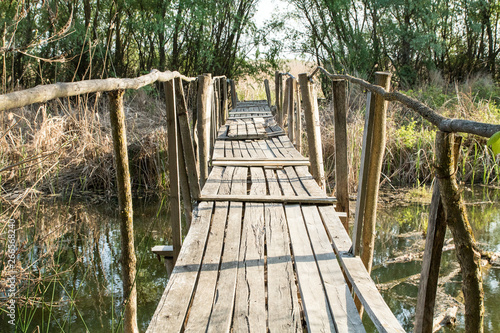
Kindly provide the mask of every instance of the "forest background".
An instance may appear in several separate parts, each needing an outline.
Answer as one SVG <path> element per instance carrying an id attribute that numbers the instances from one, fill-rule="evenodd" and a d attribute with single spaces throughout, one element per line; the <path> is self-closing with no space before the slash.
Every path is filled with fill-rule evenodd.
<path id="1" fill-rule="evenodd" d="M 296 0 L 270 1 L 265 7 L 267 20 L 262 23 L 262 3 L 257 0 L 102 0 L 65 1 L 53 0 L 1 0 L 0 5 L 0 28 L 2 39 L 0 47 L 2 93 L 51 83 L 113 77 L 136 77 L 153 69 L 178 71 L 188 76 L 210 73 L 238 80 L 268 76 L 276 70 L 291 70 L 286 57 L 301 57 L 311 64 L 316 63 L 335 73 L 348 73 L 371 81 L 376 70 L 393 72 L 392 87 L 424 102 L 443 115 L 496 123 L 500 121 L 498 78 L 500 0 Z M 31 186 L 36 183 L 43 189 L 55 194 L 70 183 L 72 189 L 111 189 L 114 178 L 106 103 L 100 103 L 99 94 L 77 101 L 58 101 L 1 115 L 2 129 L 11 129 L 1 139 L 2 185 L 4 189 Z M 399 185 L 418 184 L 432 180 L 434 127 L 402 106 L 391 105 L 389 112 L 387 150 L 383 173 L 389 183 Z M 158 128 L 164 122 L 161 92 L 154 86 L 128 95 L 129 127 L 134 183 L 136 187 L 152 189 L 167 186 L 158 152 L 164 151 L 164 129 Z M 462 179 L 469 182 L 500 183 L 500 171 L 495 156 L 482 139 L 466 135 L 463 147 Z M 364 91 L 352 86 L 349 91 L 349 135 L 352 190 L 356 183 L 364 115 Z M 333 130 L 329 108 L 325 106 L 323 134 L 325 163 L 329 180 L 333 182 Z M 240 97 L 264 98 L 264 90 L 259 80 L 253 94 L 240 87 Z M 323 95 L 328 99 L 330 93 L 329 80 L 320 79 Z M 25 164 L 32 156 L 40 157 L 35 163 Z"/>

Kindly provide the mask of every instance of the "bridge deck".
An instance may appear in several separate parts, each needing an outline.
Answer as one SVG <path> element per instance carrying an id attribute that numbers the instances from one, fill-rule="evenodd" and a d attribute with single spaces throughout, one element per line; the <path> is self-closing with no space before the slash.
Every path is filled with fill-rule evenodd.
<path id="1" fill-rule="evenodd" d="M 267 104 L 256 102 L 242 102 L 229 115 L 228 122 L 220 130 L 214 148 L 211 173 L 202 191 L 205 200 L 200 202 L 169 281 L 147 332 L 247 332 L 301 332 L 305 329 L 311 332 L 365 332 L 344 276 L 343 270 L 379 331 L 402 332 L 402 328 L 382 298 L 360 260 L 347 254 L 351 242 L 331 202 L 308 172 L 307 162 L 274 122 Z M 327 199 L 315 203 L 314 198 Z"/>

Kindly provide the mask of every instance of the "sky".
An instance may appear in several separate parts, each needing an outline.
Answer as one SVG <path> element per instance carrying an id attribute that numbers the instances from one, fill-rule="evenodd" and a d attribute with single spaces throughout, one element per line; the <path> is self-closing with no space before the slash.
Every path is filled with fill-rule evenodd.
<path id="1" fill-rule="evenodd" d="M 285 2 L 281 0 L 259 0 L 257 4 L 257 11 L 253 19 L 259 28 L 263 27 L 265 21 L 271 19 L 273 13 L 278 12 L 285 11 L 289 5 Z"/>

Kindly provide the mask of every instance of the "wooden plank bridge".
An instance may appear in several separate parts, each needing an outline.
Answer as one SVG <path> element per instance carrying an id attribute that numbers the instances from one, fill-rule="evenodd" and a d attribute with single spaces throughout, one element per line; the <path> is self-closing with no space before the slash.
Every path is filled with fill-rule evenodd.
<path id="1" fill-rule="evenodd" d="M 403 332 L 403 329 L 382 298 L 359 257 L 350 254 L 351 241 L 334 207 L 335 199 L 327 196 L 310 174 L 307 161 L 278 126 L 266 101 L 239 102 L 230 112 L 226 123 L 219 128 L 212 150 L 210 174 L 202 189 L 199 205 L 194 211 L 192 222 L 163 295 L 148 328 L 148 332 L 303 332 L 365 332 L 352 295 L 351 288 L 380 332 Z"/>

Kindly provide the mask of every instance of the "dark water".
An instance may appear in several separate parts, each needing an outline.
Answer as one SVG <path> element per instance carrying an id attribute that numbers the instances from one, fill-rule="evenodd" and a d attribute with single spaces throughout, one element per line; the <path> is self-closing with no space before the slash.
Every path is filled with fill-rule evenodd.
<path id="1" fill-rule="evenodd" d="M 407 331 L 412 331 L 418 290 L 418 280 L 405 280 L 415 274 L 419 274 L 421 269 L 421 261 L 415 261 L 393 264 L 384 264 L 388 259 L 397 257 L 422 250 L 423 230 L 427 223 L 429 205 L 415 203 L 404 207 L 382 208 L 378 213 L 377 238 L 375 252 L 374 269 L 372 273 L 372 277 L 376 283 L 383 284 L 398 280 L 402 282 L 389 289 L 381 290 L 383 297 L 400 322 Z M 500 253 L 500 190 L 486 187 L 464 188 L 464 196 L 467 203 L 467 212 L 476 240 L 482 249 Z M 461 291 L 461 278 L 460 273 L 456 274 L 459 267 L 454 250 L 443 252 L 440 273 L 440 277 L 450 277 L 449 281 L 441 286 L 436 302 L 436 312 L 452 306 L 459 306 L 459 311 L 457 317 L 457 325 L 454 330 L 447 328 L 442 331 L 464 331 L 463 307 L 458 303 L 464 299 Z M 485 298 L 485 332 L 500 332 L 500 272 L 500 268 L 494 268 L 487 266 L 483 268 L 483 282 Z M 370 321 L 365 314 L 364 321 L 371 331 L 375 331 Z M 446 239 L 451 241 L 451 234 L 448 229 Z"/>
<path id="2" fill-rule="evenodd" d="M 23 210 L 18 219 L 24 226 L 18 233 L 18 243 L 27 249 L 18 256 L 23 267 L 30 267 L 31 276 L 20 284 L 26 288 L 20 291 L 21 298 L 30 298 L 31 304 L 19 299 L 17 310 L 17 332 L 106 332 L 121 331 L 122 304 L 120 252 L 120 236 L 116 204 L 98 205 L 79 203 L 65 204 L 41 203 L 35 207 Z M 405 207 L 385 208 L 379 210 L 373 278 L 380 286 L 400 279 L 400 284 L 382 290 L 384 298 L 406 330 L 412 330 L 418 285 L 418 281 L 405 279 L 420 272 L 421 261 L 383 265 L 388 259 L 421 250 L 423 235 L 422 231 L 427 222 L 428 204 L 411 204 Z M 149 202 L 139 199 L 135 204 L 135 238 L 138 263 L 138 315 L 140 331 L 145 331 L 160 298 L 167 281 L 165 268 L 150 251 L 152 246 L 166 244 L 169 232 L 168 217 L 164 202 Z M 486 250 L 500 252 L 500 191 L 480 187 L 465 191 L 467 201 L 477 203 L 466 207 L 477 239 Z M 500 332 L 500 293 L 500 268 L 484 269 L 484 284 L 486 313 L 485 332 Z M 461 299 L 459 273 L 442 286 L 438 302 L 441 306 L 456 305 Z M 452 273 L 458 268 L 454 251 L 448 251 L 443 254 L 441 273 L 444 277 Z M 7 322 L 9 319 L 2 310 L 0 317 L 0 332 L 16 332 Z M 458 331 L 463 331 L 463 319 L 459 313 Z M 368 331 L 374 330 L 369 319 L 364 316 Z"/>
<path id="3" fill-rule="evenodd" d="M 24 211 L 19 218 L 22 224 L 31 226 L 18 231 L 18 244 L 23 244 L 28 250 L 20 254 L 18 261 L 25 267 L 31 266 L 32 275 L 30 281 L 24 280 L 20 283 L 25 289 L 20 291 L 20 298 L 17 302 L 16 329 L 7 323 L 9 319 L 4 313 L 0 314 L 0 332 L 122 332 L 121 320 L 123 307 L 120 255 L 120 230 L 117 218 L 117 204 L 97 205 L 78 203 L 67 204 L 47 203 L 40 203 L 37 207 Z M 138 266 L 138 318 L 140 331 L 145 331 L 166 284 L 167 280 L 165 268 L 151 252 L 151 246 L 166 244 L 169 231 L 167 213 L 164 202 L 148 202 L 137 200 L 134 204 L 135 243 Z M 33 299 L 36 294 L 35 305 L 24 302 L 26 296 Z M 49 235 L 40 239 L 39 235 Z M 35 278 L 42 275 L 42 279 Z"/>

